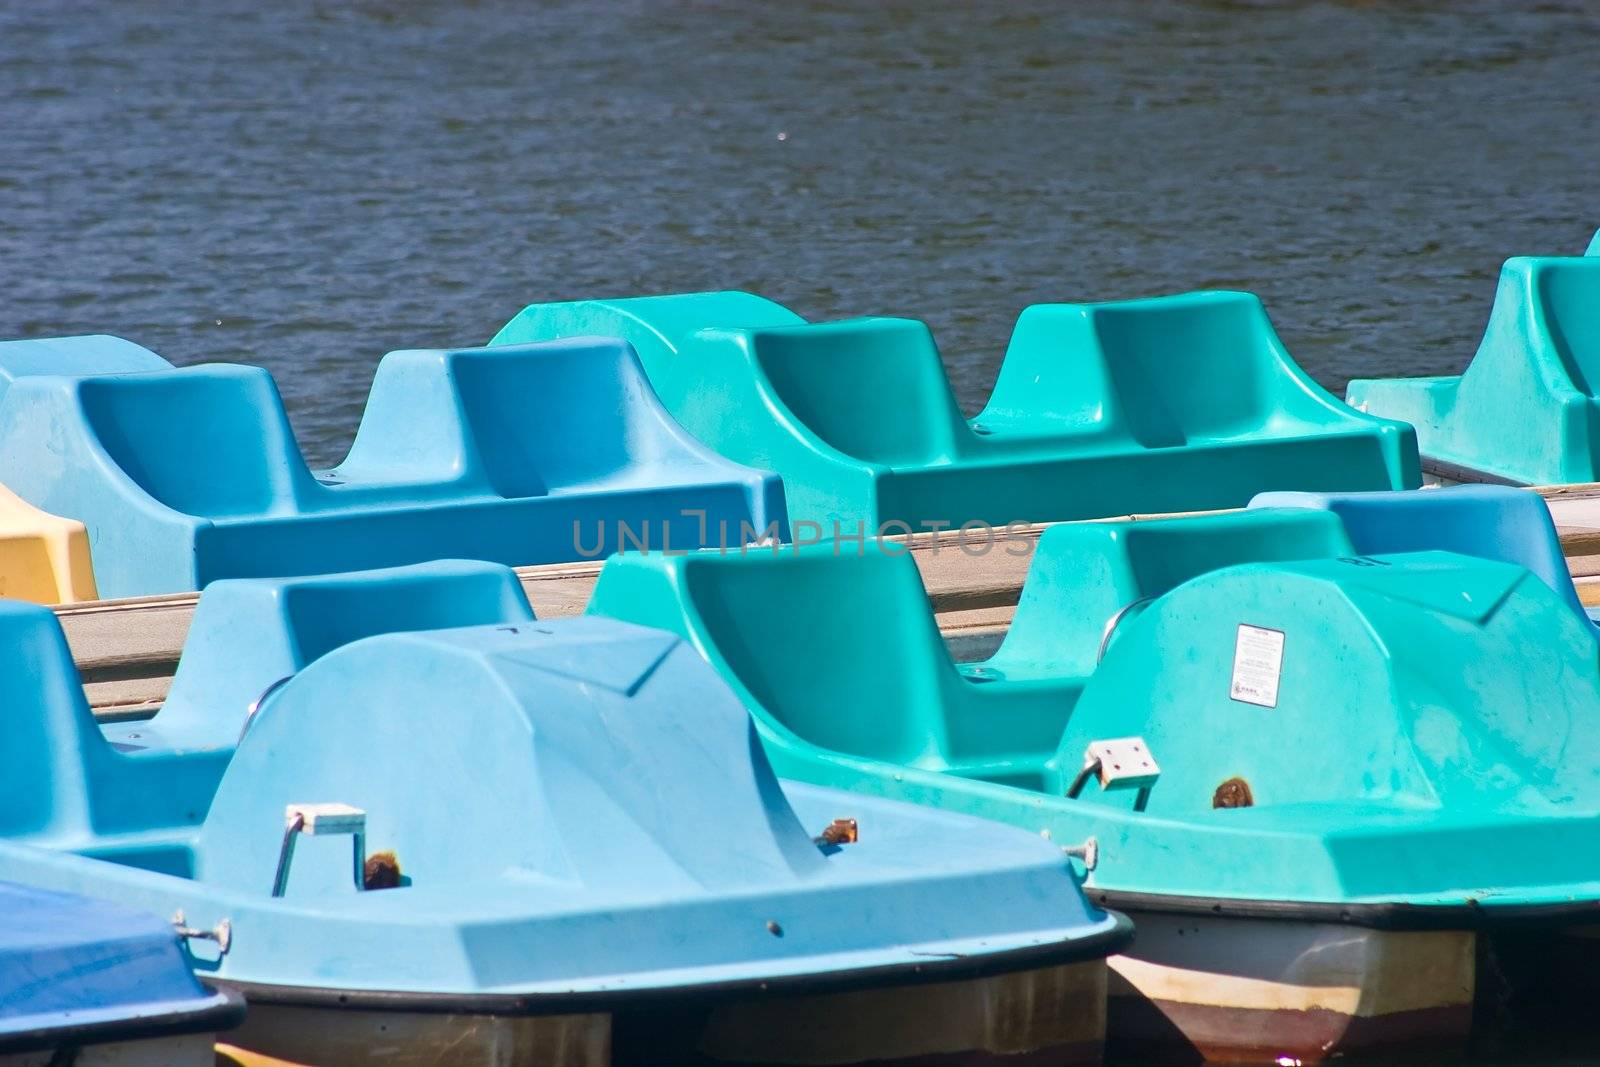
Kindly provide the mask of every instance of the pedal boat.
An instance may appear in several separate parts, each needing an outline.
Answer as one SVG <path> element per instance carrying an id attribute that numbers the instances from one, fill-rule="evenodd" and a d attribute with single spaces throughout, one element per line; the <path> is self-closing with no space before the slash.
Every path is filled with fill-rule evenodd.
<path id="1" fill-rule="evenodd" d="M 229 1040 L 248 1054 L 307 1064 L 602 1064 L 633 1049 L 654 1060 L 793 1064 L 1098 1061 L 1104 1022 L 1105 956 L 1129 942 L 1129 922 L 1086 901 L 1068 856 L 1036 834 L 954 813 L 775 778 L 741 702 L 677 636 L 599 617 L 535 621 L 511 570 L 486 563 L 446 563 L 305 579 L 219 581 L 203 593 L 168 704 L 149 721 L 97 726 L 83 700 L 59 626 L 46 608 L 0 601 L 0 707 L 8 708 L 0 761 L 0 878 L 97 897 L 175 917 L 198 975 L 249 998 L 250 1018 Z"/>
<path id="2" fill-rule="evenodd" d="M 1034 305 L 1021 312 L 984 410 L 969 420 L 958 406 L 929 327 L 917 320 L 877 317 L 813 324 L 775 302 L 744 292 L 717 292 L 529 305 L 501 329 L 491 346 L 591 335 L 621 338 L 634 346 L 653 387 L 676 419 L 701 441 L 735 462 L 775 471 L 783 478 L 795 541 L 988 525 L 1239 507 L 1262 490 L 1394 490 L 1419 485 L 1415 437 L 1409 427 L 1355 412 L 1306 376 L 1277 336 L 1259 299 L 1248 292 L 1201 292 L 1109 303 Z"/>
<path id="3" fill-rule="evenodd" d="M 1600 666 L 1594 629 L 1570 596 L 1512 558 L 1531 546 L 1559 547 L 1542 501 L 1522 489 L 1480 488 L 1373 495 L 1376 509 L 1408 508 L 1400 545 L 1383 553 L 1383 523 L 1358 523 L 1359 546 L 1331 502 L 1302 495 L 1296 505 L 1167 520 L 1054 525 L 1043 533 L 1006 640 L 987 662 L 954 664 L 942 643 L 912 560 L 889 542 L 608 560 L 589 611 L 682 633 L 745 700 L 779 775 L 1009 822 L 1087 856 L 1090 899 L 1130 914 L 1140 931 L 1133 949 L 1112 960 L 1109 1047 L 1134 1054 L 1193 1055 L 1216 1061 L 1315 1061 L 1359 1050 L 1460 1045 L 1472 1025 L 1475 990 L 1489 1001 L 1507 993 L 1500 977 L 1533 937 L 1600 920 Z M 1544 523 L 1544 536 L 1506 537 L 1503 530 L 1526 520 Z"/>
<path id="4" fill-rule="evenodd" d="M 178 936 L 165 919 L 111 903 L 0 882 L 0 1067 L 49 1067 L 78 1063 L 100 1067 L 211 1067 L 216 1033 L 237 1025 L 244 1015 L 244 1002 L 239 996 L 206 988 L 193 976 Z"/>
<path id="5" fill-rule="evenodd" d="M 1600 482 L 1600 422 L 1594 418 L 1600 392 L 1600 240 L 1599 233 L 1585 256 L 1512 257 L 1504 262 L 1485 330 L 1476 353 L 1461 375 L 1353 380 L 1347 386 L 1346 402 L 1361 411 L 1414 425 L 1426 479 L 1435 484 L 1478 483 L 1522 485 L 1551 485 Z"/>
<path id="6" fill-rule="evenodd" d="M 516 566 L 600 559 L 624 547 L 654 552 L 788 537 L 781 482 L 774 474 L 729 463 L 689 436 L 662 407 L 628 345 L 599 338 L 496 349 L 391 351 L 379 364 L 351 452 L 333 469 L 311 470 L 294 439 L 276 384 L 264 368 L 221 364 L 173 367 L 153 352 L 118 337 L 87 336 L 0 342 L 0 487 L 0 566 L 7 562 L 5 527 L 21 524 L 36 555 L 49 516 L 87 526 L 94 588 L 105 598 L 192 592 L 219 578 L 290 576 L 404 565 L 444 558 L 474 558 Z M 61 575 L 63 559 L 43 572 Z"/>

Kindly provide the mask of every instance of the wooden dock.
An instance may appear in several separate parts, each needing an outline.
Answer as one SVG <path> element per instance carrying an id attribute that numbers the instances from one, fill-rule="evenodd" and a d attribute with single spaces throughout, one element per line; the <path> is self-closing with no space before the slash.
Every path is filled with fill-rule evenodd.
<path id="1" fill-rule="evenodd" d="M 55 607 L 96 715 L 107 720 L 142 717 L 151 713 L 164 699 L 199 596 L 194 593 L 76 603 Z M 1032 557 L 1031 545 L 1046 526 L 1028 527 L 1017 535 L 1030 546 L 1028 553 L 1011 553 L 999 541 L 982 555 L 963 547 L 956 531 L 887 539 L 909 544 L 909 553 L 919 567 L 940 626 L 956 659 L 967 661 L 985 658 L 997 647 L 1009 624 Z M 1585 604 L 1600 604 L 1600 483 L 1537 489 L 1550 505 L 1579 594 Z M 537 616 L 547 618 L 575 615 L 583 612 L 601 569 L 600 561 L 518 568 L 517 573 Z M 1133 515 L 1091 521 L 1142 520 L 1172 516 Z"/>

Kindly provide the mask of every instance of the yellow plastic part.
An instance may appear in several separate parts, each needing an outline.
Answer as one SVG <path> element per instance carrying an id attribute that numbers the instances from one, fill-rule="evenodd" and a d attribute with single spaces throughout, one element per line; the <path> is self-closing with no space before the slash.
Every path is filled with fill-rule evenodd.
<path id="1" fill-rule="evenodd" d="M 43 604 L 56 604 L 98 599 L 86 528 L 81 522 L 56 516 L 36 508 L 0 485 L 0 596 Z"/>
<path id="2" fill-rule="evenodd" d="M 220 1042 L 215 1046 L 216 1056 L 216 1067 L 305 1067 L 305 1065 L 265 1055 L 225 1043 Z"/>

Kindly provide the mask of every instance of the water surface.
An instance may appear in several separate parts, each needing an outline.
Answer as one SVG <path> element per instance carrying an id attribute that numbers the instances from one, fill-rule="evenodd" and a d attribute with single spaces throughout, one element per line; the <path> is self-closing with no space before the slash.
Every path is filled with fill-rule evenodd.
<path id="1" fill-rule="evenodd" d="M 724 287 L 753 288 L 816 318 L 872 313 L 922 316 L 935 326 L 964 406 L 974 410 L 990 388 L 1015 313 L 1032 301 L 1118 298 L 1219 285 L 1261 292 L 1294 354 L 1331 389 L 1355 374 L 1453 372 L 1470 357 L 1505 255 L 1579 251 L 1600 218 L 1596 77 L 1600 13 L 1583 5 L 1100 2 L 1096 4 L 267 4 L 219 1 L 0 6 L 0 337 L 103 331 L 130 336 L 174 360 L 262 362 L 276 372 L 306 452 L 324 463 L 339 459 L 359 416 L 375 360 L 389 348 L 481 343 L 527 301 Z"/>

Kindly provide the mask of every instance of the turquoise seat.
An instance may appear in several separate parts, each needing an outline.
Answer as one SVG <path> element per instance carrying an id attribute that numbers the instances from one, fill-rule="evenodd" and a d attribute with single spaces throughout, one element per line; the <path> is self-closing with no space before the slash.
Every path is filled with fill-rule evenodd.
<path id="1" fill-rule="evenodd" d="M 1068 843 L 1095 837 L 1101 850 L 1089 884 L 1106 899 L 1161 913 L 1161 900 L 1318 906 L 1296 914 L 1349 916 L 1352 907 L 1431 909 L 1434 926 L 1472 928 L 1486 911 L 1600 906 L 1600 882 L 1582 857 L 1600 843 L 1600 682 L 1593 630 L 1539 575 L 1507 561 L 1438 550 L 1362 554 L 1365 528 L 1334 510 L 1262 507 L 1242 512 L 1163 520 L 1055 525 L 1042 535 L 1015 619 L 1002 647 L 989 662 L 958 669 L 938 641 L 914 562 L 899 552 L 832 544 L 732 554 L 612 558 L 604 568 L 589 611 L 681 632 L 740 693 L 780 774 L 1010 822 Z M 1148 789 L 1074 789 L 1091 742 L 1142 737 L 1161 772 Z"/>
<path id="2" fill-rule="evenodd" d="M 1559 484 L 1600 480 L 1600 328 L 1600 258 L 1590 257 L 1518 257 L 1505 261 L 1481 345 L 1465 371 L 1457 376 L 1398 379 L 1362 379 L 1350 381 L 1346 401 L 1360 410 L 1413 424 L 1425 463 L 1454 481 L 1498 480 L 1524 484 Z"/>
<path id="3" fill-rule="evenodd" d="M 1276 488 L 1377 489 L 1415 486 L 1419 479 L 1412 432 L 1402 425 L 1354 414 L 1317 386 L 1289 357 L 1257 298 L 1247 293 L 1208 292 L 1115 303 L 1038 305 L 1021 313 L 988 406 L 970 421 L 959 410 L 928 327 L 914 320 L 877 318 L 811 325 L 781 306 L 748 293 L 726 292 L 532 305 L 505 325 L 492 346 L 579 335 L 616 336 L 632 343 L 663 402 L 690 432 L 731 460 L 777 471 L 784 478 L 791 516 L 830 537 L 977 522 L 1041 521 L 1241 506 L 1255 493 Z"/>
<path id="4" fill-rule="evenodd" d="M 999 649 L 986 661 L 960 665 L 963 672 L 978 682 L 1073 678 L 1081 688 L 1122 628 L 1159 597 L 1196 576 L 1233 565 L 1337 557 L 1354 552 L 1346 527 L 1331 515 L 1244 511 L 1211 517 L 1206 522 L 1156 521 L 1057 525 L 1044 531 L 1027 575 L 1012 622 Z"/>
<path id="5" fill-rule="evenodd" d="M 1262 494 L 1251 501 L 1250 508 L 1312 508 L 1337 514 L 1358 555 L 1380 555 L 1438 549 L 1522 566 L 1541 579 L 1581 618 L 1590 618 L 1578 597 L 1550 511 L 1541 496 L 1524 489 L 1491 485 L 1465 485 L 1424 492 L 1383 492 L 1340 494 L 1281 492 Z"/>
<path id="6" fill-rule="evenodd" d="M 0 482 L 39 508 L 86 523 L 100 595 L 116 597 L 194 590 L 218 578 L 279 576 L 400 565 L 441 557 L 479 558 L 515 565 L 597 558 L 626 546 L 660 551 L 786 535 L 781 484 L 775 476 L 729 463 L 689 437 L 656 401 L 632 351 L 620 342 L 591 339 L 502 349 L 392 352 L 380 363 L 355 442 L 343 464 L 314 473 L 300 455 L 272 378 L 261 368 L 221 365 L 149 369 L 150 354 L 113 338 L 0 343 Z M 130 366 L 128 352 L 145 353 Z"/>

